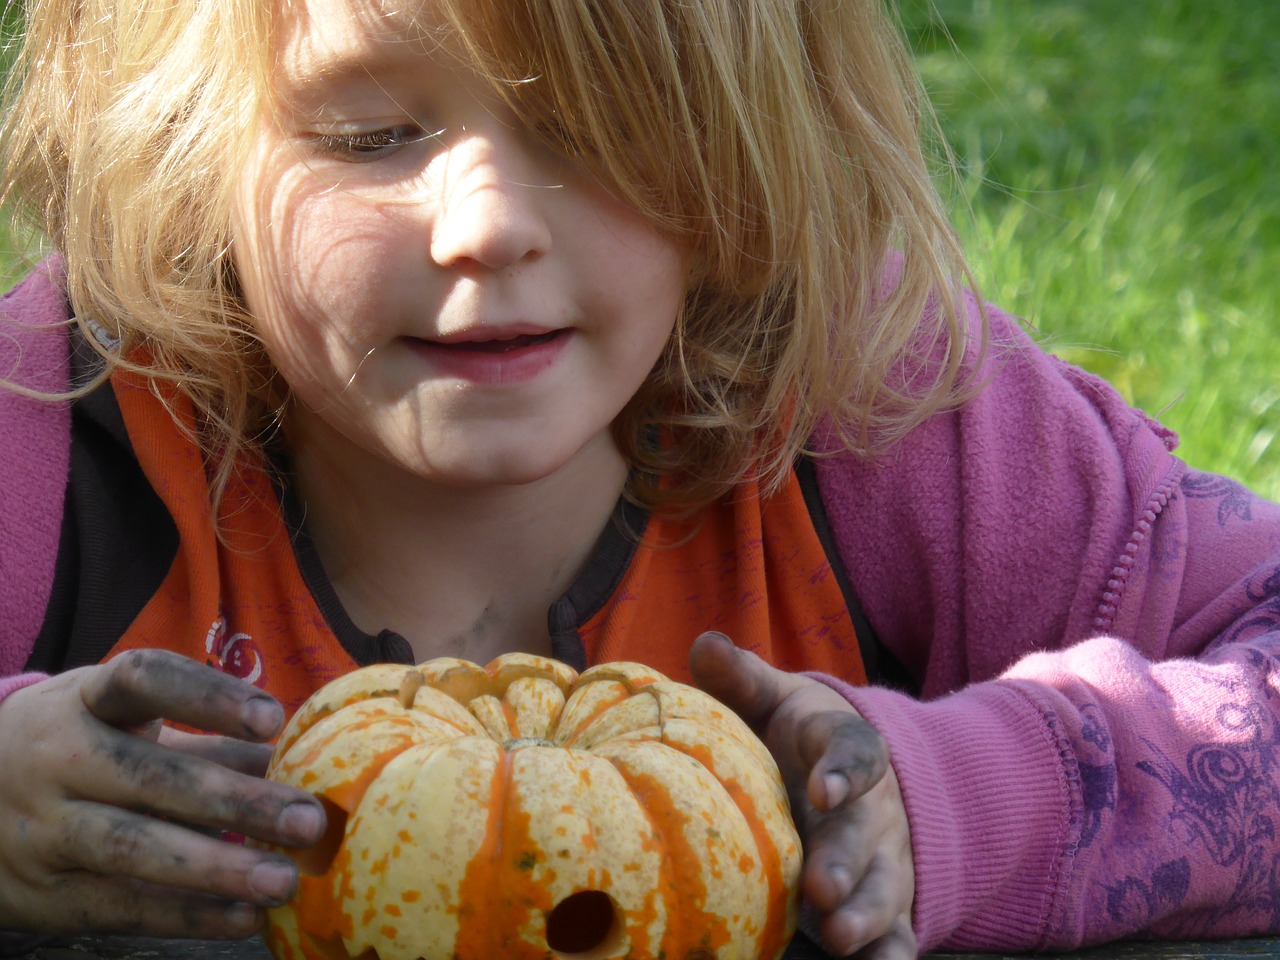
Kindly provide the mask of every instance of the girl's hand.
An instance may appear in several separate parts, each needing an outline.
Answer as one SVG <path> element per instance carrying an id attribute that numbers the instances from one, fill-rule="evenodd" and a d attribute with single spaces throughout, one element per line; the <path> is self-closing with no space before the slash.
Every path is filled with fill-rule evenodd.
<path id="1" fill-rule="evenodd" d="M 297 882 L 296 867 L 288 858 L 217 839 L 223 830 L 279 844 L 308 846 L 321 835 L 325 819 L 321 807 L 305 793 L 261 779 L 272 750 L 261 742 L 277 734 L 284 720 L 282 707 L 267 694 L 210 667 L 162 650 L 128 652 L 100 666 L 72 670 L 11 694 L 0 708 L 0 927 L 61 932 L 122 931 L 158 936 L 245 937 L 259 929 L 265 907 L 290 898 Z M 224 736 L 189 735 L 161 725 L 165 719 Z"/>
<path id="2" fill-rule="evenodd" d="M 695 640 L 689 659 L 695 683 L 736 711 L 760 735 L 777 762 L 791 799 L 792 813 L 807 853 L 801 881 L 803 895 L 820 915 L 820 934 L 827 949 L 838 956 L 855 954 L 866 960 L 907 960 L 918 955 L 910 918 L 914 895 L 914 868 L 906 812 L 883 739 L 840 694 L 813 679 L 777 670 L 753 654 L 736 648 L 723 634 L 707 633 Z"/>

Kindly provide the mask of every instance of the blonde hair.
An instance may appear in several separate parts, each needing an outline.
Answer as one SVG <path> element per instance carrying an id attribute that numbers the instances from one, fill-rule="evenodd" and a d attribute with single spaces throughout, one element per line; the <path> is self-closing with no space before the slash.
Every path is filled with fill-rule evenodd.
<path id="1" fill-rule="evenodd" d="M 961 396 L 965 332 L 960 280 L 969 278 L 920 143 L 929 115 L 907 52 L 878 0 L 431 0 L 433 20 L 447 24 L 462 55 L 548 139 L 592 168 L 604 183 L 694 253 L 694 273 L 676 333 L 650 378 L 614 426 L 618 443 L 637 469 L 632 494 L 643 503 L 705 504 L 750 475 L 774 489 L 826 414 L 852 450 L 872 454 Z M 3 132 L 5 177 L 12 196 L 66 257 L 69 293 L 78 315 L 91 317 L 122 339 L 125 348 L 146 346 L 152 375 L 174 381 L 194 401 L 207 456 L 223 478 L 235 456 L 254 448 L 265 423 L 269 377 L 230 263 L 230 178 L 269 87 L 274 3 L 257 0 L 32 0 Z"/>
<path id="2" fill-rule="evenodd" d="M 170 381 L 191 399 L 201 427 L 199 437 L 213 469 L 213 489 L 220 492 L 242 452 L 252 448 L 262 422 L 264 369 L 230 262 L 231 184 L 227 175 L 249 144 L 257 94 L 268 66 L 264 48 L 242 46 L 246 37 L 268 35 L 267 5 L 216 0 L 27 0 L 21 40 L 6 86 L 6 112 L 0 134 L 6 199 L 19 223 L 42 231 L 63 259 L 69 299 L 82 329 L 95 322 L 120 344 L 110 350 L 91 334 L 84 339 L 106 359 L 102 379 L 117 367 L 132 368 L 160 383 Z M 146 348 L 146 365 L 139 365 L 137 347 Z"/>

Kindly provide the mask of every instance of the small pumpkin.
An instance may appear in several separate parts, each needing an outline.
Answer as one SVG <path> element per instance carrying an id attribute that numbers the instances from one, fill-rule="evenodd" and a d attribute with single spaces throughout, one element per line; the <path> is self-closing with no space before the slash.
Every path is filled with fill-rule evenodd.
<path id="1" fill-rule="evenodd" d="M 559 958 L 657 960 L 770 960 L 781 953 L 795 927 L 800 848 L 783 786 L 770 754 L 739 718 L 710 696 L 635 663 L 610 663 L 578 673 L 562 663 L 526 654 L 507 654 L 485 666 L 446 657 L 414 667 L 379 665 L 357 670 L 327 685 L 303 705 L 281 735 L 267 776 L 317 795 L 330 817 L 325 839 L 310 851 L 295 852 L 302 875 L 295 900 L 269 912 L 266 941 L 279 960 L 514 960 Z"/>

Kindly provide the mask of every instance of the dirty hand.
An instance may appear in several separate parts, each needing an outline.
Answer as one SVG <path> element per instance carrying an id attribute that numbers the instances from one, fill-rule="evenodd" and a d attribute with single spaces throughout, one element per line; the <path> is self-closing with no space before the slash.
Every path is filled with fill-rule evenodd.
<path id="1" fill-rule="evenodd" d="M 884 741 L 839 693 L 813 679 L 775 669 L 750 652 L 739 650 L 723 634 L 705 633 L 694 642 L 689 662 L 695 683 L 736 711 L 756 731 L 774 756 L 790 795 L 793 816 L 806 850 L 801 891 L 821 917 L 820 934 L 827 949 L 838 956 L 856 955 L 863 960 L 908 960 L 918 955 L 910 918 L 914 895 L 914 868 L 906 813 Z"/>
<path id="2" fill-rule="evenodd" d="M 261 927 L 264 907 L 281 903 L 294 892 L 297 870 L 288 857 L 217 839 L 223 829 L 285 846 L 311 845 L 323 832 L 324 812 L 308 794 L 261 779 L 271 752 L 262 742 L 277 734 L 284 720 L 281 705 L 262 691 L 198 662 L 165 651 L 147 650 L 123 654 L 102 665 L 73 670 L 14 692 L 0 704 L 0 906 L 0 928 L 71 932 L 130 932 L 155 936 L 246 937 Z M 161 724 L 164 719 L 222 736 L 188 735 Z"/>

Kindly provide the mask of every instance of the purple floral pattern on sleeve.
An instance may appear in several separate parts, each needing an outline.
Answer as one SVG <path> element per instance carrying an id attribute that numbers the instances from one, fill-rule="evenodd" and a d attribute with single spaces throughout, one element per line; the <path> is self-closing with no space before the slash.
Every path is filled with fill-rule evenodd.
<path id="1" fill-rule="evenodd" d="M 1136 769 L 1161 783 L 1172 799 L 1166 827 L 1190 849 L 1202 849 L 1213 864 L 1231 873 L 1235 889 L 1215 907 L 1200 910 L 1179 920 L 1178 929 L 1183 935 L 1210 936 L 1232 917 L 1265 920 L 1272 929 L 1280 922 L 1280 866 L 1272 852 L 1278 826 L 1273 815 L 1280 805 L 1280 724 L 1270 709 L 1258 702 L 1243 699 L 1219 708 L 1217 723 L 1232 739 L 1201 744 L 1190 749 L 1180 763 L 1164 755 L 1151 743 L 1151 757 L 1136 764 Z M 1148 876 L 1128 876 L 1106 888 L 1106 905 L 1112 920 L 1127 927 L 1148 927 L 1159 918 L 1178 910 L 1192 886 L 1190 857 L 1178 857 L 1157 865 Z M 1258 677 L 1280 673 L 1276 661 L 1259 650 L 1248 671 Z M 1232 688 L 1247 686 L 1243 681 L 1227 683 Z M 1254 689 L 1272 689 L 1264 682 Z"/>
<path id="2" fill-rule="evenodd" d="M 1219 499 L 1217 519 L 1220 528 L 1224 528 L 1233 518 L 1243 522 L 1251 522 L 1253 518 L 1252 507 L 1259 499 L 1241 484 L 1227 477 L 1206 473 L 1189 472 L 1182 479 L 1182 493 L 1189 499 Z"/>
<path id="3" fill-rule="evenodd" d="M 1151 917 L 1166 913 L 1182 904 L 1190 888 L 1190 866 L 1186 858 L 1177 858 L 1157 866 L 1148 880 L 1131 876 L 1108 888 L 1106 901 L 1109 917 L 1127 929 L 1138 928 L 1146 925 Z"/>
<path id="4" fill-rule="evenodd" d="M 1080 733 L 1081 739 L 1092 747 L 1091 752 L 1098 762 L 1090 762 L 1084 758 L 1085 751 L 1083 747 L 1077 761 L 1081 785 L 1082 815 L 1080 847 L 1088 847 L 1093 843 L 1107 813 L 1115 808 L 1117 780 L 1112 740 L 1107 730 L 1105 718 L 1096 706 L 1088 705 L 1082 708 L 1083 724 Z"/>
<path id="5" fill-rule="evenodd" d="M 1280 566 L 1270 571 L 1261 573 L 1247 581 L 1244 589 L 1251 607 L 1247 615 L 1240 618 L 1223 636 L 1218 645 L 1231 644 L 1254 640 L 1260 636 L 1274 631 L 1280 634 Z M 1275 642 L 1280 646 L 1280 635 Z"/>

